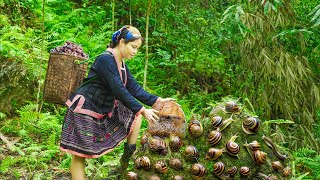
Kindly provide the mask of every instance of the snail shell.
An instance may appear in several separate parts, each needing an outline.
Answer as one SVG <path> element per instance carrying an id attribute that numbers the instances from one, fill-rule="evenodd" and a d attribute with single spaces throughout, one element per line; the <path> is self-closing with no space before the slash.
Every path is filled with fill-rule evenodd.
<path id="1" fill-rule="evenodd" d="M 222 154 L 224 151 L 225 153 L 225 149 L 210 148 L 207 153 L 205 159 L 210 160 L 215 160 L 219 158 Z"/>
<path id="2" fill-rule="evenodd" d="M 218 144 L 221 140 L 222 139 L 222 135 L 220 131 L 214 130 L 212 131 L 211 131 L 208 137 L 209 141 L 210 144 L 214 146 Z"/>
<path id="3" fill-rule="evenodd" d="M 272 167 L 274 170 L 278 170 L 278 171 L 283 169 L 283 167 L 280 161 L 275 161 L 273 162 L 272 163 Z"/>
<path id="4" fill-rule="evenodd" d="M 176 175 L 171 179 L 176 180 L 184 180 L 183 176 L 179 175 Z"/>
<path id="5" fill-rule="evenodd" d="M 211 123 L 214 128 L 217 128 L 221 126 L 223 121 L 223 120 L 221 116 L 214 116 L 213 118 L 212 116 Z"/>
<path id="6" fill-rule="evenodd" d="M 247 167 L 244 166 L 240 168 L 240 173 L 239 171 L 240 175 L 244 176 L 248 176 L 249 175 L 251 170 L 249 169 L 251 168 Z"/>
<path id="7" fill-rule="evenodd" d="M 145 134 L 141 137 L 140 142 L 140 144 L 143 145 L 147 143 L 148 143 L 148 136 L 149 135 Z"/>
<path id="8" fill-rule="evenodd" d="M 284 168 L 283 171 L 283 175 L 284 177 L 288 177 L 291 173 L 291 168 L 288 166 Z"/>
<path id="9" fill-rule="evenodd" d="M 201 122 L 198 120 L 194 120 L 190 122 L 188 126 L 189 134 L 190 132 L 191 136 L 196 137 L 194 138 L 201 136 L 203 132 L 203 128 Z"/>
<path id="10" fill-rule="evenodd" d="M 258 172 L 257 175 L 263 179 L 266 180 L 278 180 L 278 177 L 275 175 L 267 175 L 260 172 Z"/>
<path id="11" fill-rule="evenodd" d="M 234 176 L 237 172 L 238 170 L 236 166 L 234 166 L 230 168 L 227 170 L 227 172 L 230 176 Z"/>
<path id="12" fill-rule="evenodd" d="M 149 170 L 151 168 L 150 159 L 146 156 L 141 156 L 143 157 L 138 157 L 135 161 L 136 168 L 138 169 L 142 168 L 146 170 Z"/>
<path id="13" fill-rule="evenodd" d="M 164 161 L 157 161 L 154 165 L 154 167 L 155 171 L 159 173 L 164 173 L 162 174 L 167 173 L 168 169 Z"/>
<path id="14" fill-rule="evenodd" d="M 279 159 L 283 161 L 288 158 L 286 155 L 283 155 L 277 151 L 277 149 L 275 145 L 271 139 L 263 135 L 262 138 L 266 143 L 272 150 L 273 152 L 277 157 Z"/>
<path id="15" fill-rule="evenodd" d="M 170 138 L 170 140 L 169 145 L 172 151 L 176 152 L 181 148 L 183 144 L 181 139 L 180 137 L 175 135 L 171 135 Z"/>
<path id="16" fill-rule="evenodd" d="M 134 172 L 131 171 L 127 173 L 127 176 L 128 180 L 138 180 L 138 174 Z"/>
<path id="17" fill-rule="evenodd" d="M 237 154 L 238 154 L 240 150 L 240 146 L 236 143 L 234 142 L 235 140 L 238 136 L 232 136 L 231 138 L 226 145 L 226 147 L 227 153 L 233 156 L 237 156 Z"/>
<path id="18" fill-rule="evenodd" d="M 188 145 L 185 149 L 184 154 L 188 160 L 194 161 L 198 160 L 199 156 L 199 152 L 198 152 L 197 148 L 191 145 Z"/>
<path id="19" fill-rule="evenodd" d="M 259 142 L 255 140 L 253 141 L 252 142 L 248 144 L 245 144 L 243 145 L 249 147 L 252 151 L 259 150 L 261 146 Z"/>
<path id="20" fill-rule="evenodd" d="M 253 152 L 254 156 L 254 160 L 256 164 L 260 165 L 265 163 L 266 161 L 267 153 L 264 152 L 260 150 L 256 150 Z"/>
<path id="21" fill-rule="evenodd" d="M 216 162 L 214 165 L 214 174 L 218 176 L 222 175 L 223 171 L 224 173 L 225 168 L 224 164 L 221 162 Z"/>
<path id="22" fill-rule="evenodd" d="M 237 112 L 241 111 L 240 110 L 236 102 L 234 101 L 228 101 L 230 102 L 226 102 L 225 109 L 226 111 L 232 113 Z"/>
<path id="23" fill-rule="evenodd" d="M 153 175 L 151 176 L 150 176 L 148 180 L 161 180 L 160 177 L 156 176 L 158 175 Z"/>
<path id="24" fill-rule="evenodd" d="M 196 179 L 200 179 L 204 178 L 205 174 L 206 174 L 206 170 L 204 166 L 202 164 L 198 163 L 194 164 L 193 164 L 191 168 L 191 172 L 194 178 Z"/>
<path id="25" fill-rule="evenodd" d="M 150 149 L 150 150 L 155 151 L 161 153 L 165 152 L 163 153 L 165 153 L 167 148 L 166 142 L 161 138 L 153 138 L 153 140 L 152 138 L 148 144 Z"/>
<path id="26" fill-rule="evenodd" d="M 180 159 L 174 158 L 175 159 L 171 159 L 169 162 L 169 166 L 174 169 L 177 170 L 183 169 L 182 168 L 182 163 Z"/>
<path id="27" fill-rule="evenodd" d="M 242 126 L 243 131 L 247 134 L 253 134 L 257 133 L 260 127 L 260 120 L 258 118 L 250 117 L 248 118 L 247 118 L 243 121 Z"/>

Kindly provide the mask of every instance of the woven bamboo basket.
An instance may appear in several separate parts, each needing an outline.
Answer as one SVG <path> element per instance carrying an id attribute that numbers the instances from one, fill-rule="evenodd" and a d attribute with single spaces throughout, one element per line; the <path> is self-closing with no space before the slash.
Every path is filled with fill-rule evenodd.
<path id="1" fill-rule="evenodd" d="M 86 72 L 89 64 L 85 63 L 86 58 L 78 57 L 73 55 L 56 53 L 51 53 L 48 64 L 46 77 L 45 81 L 44 92 L 44 101 L 54 103 L 61 104 L 65 104 L 71 93 L 75 91 L 77 87 L 81 84 L 83 80 L 86 75 Z"/>

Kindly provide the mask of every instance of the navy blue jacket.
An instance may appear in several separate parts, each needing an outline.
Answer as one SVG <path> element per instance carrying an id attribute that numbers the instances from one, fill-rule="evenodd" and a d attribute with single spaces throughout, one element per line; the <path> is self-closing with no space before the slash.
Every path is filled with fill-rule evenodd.
<path id="1" fill-rule="evenodd" d="M 143 107 L 137 100 L 138 100 L 147 105 L 151 106 L 157 101 L 158 97 L 147 92 L 139 85 L 135 79 L 131 74 L 128 68 L 123 64 L 124 67 L 121 71 L 121 75 L 120 75 L 116 61 L 114 57 L 110 52 L 107 51 L 99 56 L 98 56 L 92 65 L 89 71 L 88 78 L 85 79 L 86 84 L 77 89 L 71 96 L 66 104 L 75 112 L 86 114 L 90 115 L 97 118 L 101 118 L 111 112 L 114 106 L 114 100 L 116 99 L 120 101 L 129 109 L 135 114 L 139 112 Z"/>

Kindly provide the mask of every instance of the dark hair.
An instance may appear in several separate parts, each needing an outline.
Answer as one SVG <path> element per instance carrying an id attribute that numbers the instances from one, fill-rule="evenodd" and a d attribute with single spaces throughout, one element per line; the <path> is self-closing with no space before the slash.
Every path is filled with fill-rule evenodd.
<path id="1" fill-rule="evenodd" d="M 113 34 L 111 41 L 108 46 L 108 47 L 112 48 L 116 47 L 119 43 L 121 39 L 124 39 L 125 44 L 129 43 L 130 42 L 134 41 L 138 39 L 141 39 L 143 43 L 144 39 L 140 36 L 140 33 L 137 29 L 132 26 L 124 26 Z M 133 28 L 139 33 L 139 35 L 137 36 L 133 36 L 131 31 L 128 29 Z"/>

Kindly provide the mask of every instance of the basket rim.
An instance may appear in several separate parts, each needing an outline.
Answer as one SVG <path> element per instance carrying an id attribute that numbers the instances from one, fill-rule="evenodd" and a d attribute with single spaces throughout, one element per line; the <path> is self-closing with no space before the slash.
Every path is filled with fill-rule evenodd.
<path id="1" fill-rule="evenodd" d="M 51 52 L 50 51 L 50 56 L 51 54 L 58 55 L 62 55 L 76 57 L 80 59 L 86 60 L 90 58 L 89 57 L 87 58 L 77 56 L 67 53 Z"/>

